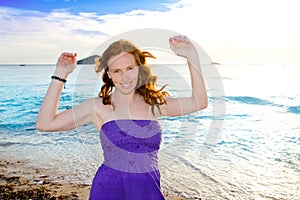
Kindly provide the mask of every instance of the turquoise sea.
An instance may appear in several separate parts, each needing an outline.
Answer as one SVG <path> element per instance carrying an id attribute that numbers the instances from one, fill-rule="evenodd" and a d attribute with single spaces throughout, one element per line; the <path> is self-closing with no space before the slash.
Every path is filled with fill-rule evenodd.
<path id="1" fill-rule="evenodd" d="M 188 198 L 219 199 L 300 199 L 300 65 L 245 65 L 216 65 L 219 76 L 214 76 L 204 73 L 208 83 L 220 82 L 225 91 L 218 92 L 216 88 L 208 87 L 209 101 L 209 108 L 183 117 L 164 117 L 159 120 L 164 131 L 159 160 L 162 179 L 161 183 L 164 191 L 172 191 Z M 99 138 L 99 134 L 91 124 L 83 126 L 71 131 L 49 133 L 36 130 L 35 125 L 37 114 L 55 67 L 54 65 L 29 65 L 25 66 L 11 65 L 0 65 L 1 74 L 0 79 L 0 157 L 8 157 L 21 160 L 26 160 L 36 166 L 47 170 L 51 176 L 61 181 L 73 182 L 90 184 L 95 172 L 103 160 Z M 67 109 L 83 101 L 87 98 L 96 96 L 102 83 L 93 72 L 93 65 L 83 65 L 78 67 L 70 77 L 62 94 L 59 110 Z M 186 65 L 161 65 L 153 67 L 153 72 L 159 76 L 159 83 L 163 85 L 168 82 L 168 91 L 174 96 L 181 96 L 188 95 L 190 91 L 189 76 Z"/>

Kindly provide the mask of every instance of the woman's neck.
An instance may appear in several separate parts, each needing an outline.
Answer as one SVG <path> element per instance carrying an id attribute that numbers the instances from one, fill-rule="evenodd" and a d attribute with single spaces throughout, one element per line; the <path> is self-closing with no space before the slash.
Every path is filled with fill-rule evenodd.
<path id="1" fill-rule="evenodd" d="M 123 94 L 117 91 L 115 91 L 112 95 L 112 101 L 116 103 L 117 102 L 126 103 L 126 105 L 133 103 L 136 99 L 136 95 L 134 91 L 132 93 L 128 94 Z"/>

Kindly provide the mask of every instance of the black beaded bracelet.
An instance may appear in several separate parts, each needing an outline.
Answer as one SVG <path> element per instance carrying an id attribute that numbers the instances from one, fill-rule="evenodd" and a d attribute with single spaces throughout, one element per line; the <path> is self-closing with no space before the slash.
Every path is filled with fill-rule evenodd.
<path id="1" fill-rule="evenodd" d="M 51 76 L 51 79 L 53 79 L 61 81 L 61 82 L 66 83 L 68 81 L 65 79 L 63 79 L 57 76 Z"/>

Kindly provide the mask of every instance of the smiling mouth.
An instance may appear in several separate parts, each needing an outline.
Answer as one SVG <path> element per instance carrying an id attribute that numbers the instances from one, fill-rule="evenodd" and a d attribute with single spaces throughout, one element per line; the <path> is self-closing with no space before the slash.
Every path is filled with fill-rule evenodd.
<path id="1" fill-rule="evenodd" d="M 122 83 L 120 83 L 120 85 L 126 88 L 130 87 L 130 86 L 132 82 L 131 80 L 130 82 Z"/>

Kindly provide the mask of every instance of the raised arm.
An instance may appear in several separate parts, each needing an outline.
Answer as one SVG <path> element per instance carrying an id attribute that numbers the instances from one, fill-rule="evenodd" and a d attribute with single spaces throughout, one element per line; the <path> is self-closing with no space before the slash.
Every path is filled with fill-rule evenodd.
<path id="1" fill-rule="evenodd" d="M 194 45 L 190 42 L 188 38 L 184 36 L 176 36 L 169 39 L 170 47 L 176 55 L 181 56 L 187 59 L 189 69 L 191 78 L 192 91 L 192 95 L 190 97 L 178 98 L 167 98 L 167 104 L 162 106 L 162 114 L 169 116 L 176 116 L 188 114 L 206 108 L 208 104 L 207 94 L 205 85 L 201 70 L 200 62 L 198 53 Z"/>
<path id="2" fill-rule="evenodd" d="M 43 131 L 60 131 L 65 130 L 72 129 L 76 127 L 87 123 L 91 121 L 90 117 L 91 109 L 92 104 L 88 101 L 85 102 L 68 110 L 66 110 L 58 114 L 57 112 L 60 98 L 64 83 L 63 81 L 56 79 L 52 79 L 42 104 L 38 115 L 36 124 L 36 128 Z M 55 76 L 66 80 L 69 74 L 72 73 L 76 66 L 76 53 L 62 53 L 59 58 L 56 65 L 56 69 L 54 75 Z"/>

